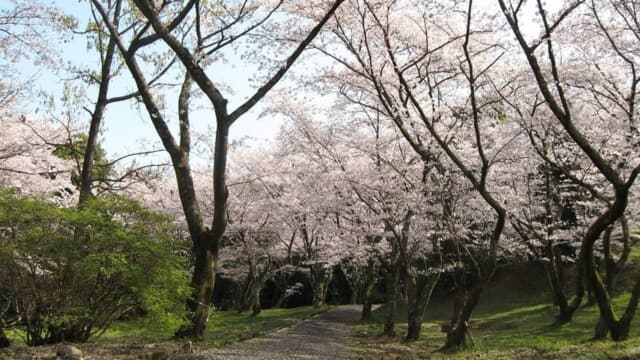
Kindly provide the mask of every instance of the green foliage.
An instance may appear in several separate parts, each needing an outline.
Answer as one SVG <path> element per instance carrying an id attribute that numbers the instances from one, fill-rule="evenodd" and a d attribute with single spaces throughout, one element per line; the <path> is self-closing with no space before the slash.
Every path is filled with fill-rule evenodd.
<path id="1" fill-rule="evenodd" d="M 90 199 L 82 208 L 56 208 L 44 201 L 20 196 L 3 189 L 0 194 L 0 289 L 7 292 L 20 313 L 27 336 L 27 343 L 33 345 L 63 341 L 86 341 L 90 336 L 103 331 L 116 319 L 133 310 L 145 310 L 154 321 L 167 322 L 175 325 L 182 320 L 183 302 L 188 293 L 188 281 L 183 258 L 177 255 L 178 243 L 170 236 L 175 233 L 165 218 L 146 209 L 134 201 L 120 197 Z"/>
<path id="2" fill-rule="evenodd" d="M 88 139 L 88 135 L 80 133 L 74 135 L 72 141 L 65 144 L 58 145 L 53 152 L 54 155 L 65 160 L 73 160 L 77 165 L 78 169 L 82 169 L 82 163 L 85 152 Z M 91 176 L 92 179 L 106 179 L 112 170 L 112 168 L 108 162 L 105 152 L 101 145 L 99 143 L 96 147 L 94 157 L 94 164 Z M 72 183 L 76 186 L 79 186 L 81 177 L 78 171 L 74 171 L 71 176 Z"/>

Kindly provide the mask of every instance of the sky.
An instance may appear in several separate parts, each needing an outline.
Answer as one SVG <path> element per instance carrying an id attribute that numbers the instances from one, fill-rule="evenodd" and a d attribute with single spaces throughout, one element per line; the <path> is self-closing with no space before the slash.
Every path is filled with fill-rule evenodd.
<path id="1" fill-rule="evenodd" d="M 102 143 L 109 157 L 113 158 L 145 148 L 161 148 L 155 132 L 144 108 L 135 106 L 130 102 L 109 104 L 105 116 Z M 253 93 L 247 77 L 256 72 L 256 68 L 248 65 L 237 56 L 233 55 L 228 57 L 228 63 L 216 64 L 208 73 L 215 74 L 214 81 L 221 81 L 229 85 L 232 92 L 222 91 L 229 101 L 229 111 L 234 109 Z M 281 120 L 270 117 L 261 117 L 265 104 L 258 106 L 238 120 L 231 128 L 230 141 L 243 140 L 261 145 L 276 135 L 282 124 Z M 18 69 L 24 79 L 33 77 L 37 88 L 57 98 L 63 93 L 64 79 L 71 77 L 68 73 L 46 68 L 35 67 L 32 63 L 26 61 L 18 65 Z M 60 46 L 60 56 L 64 64 L 86 65 L 98 70 L 96 53 L 87 49 L 85 37 L 77 35 L 73 38 Z M 56 0 L 51 2 L 68 14 L 76 16 L 80 22 L 79 29 L 84 29 L 90 5 L 87 1 L 67 0 Z M 204 101 L 191 114 L 193 126 L 198 132 L 207 132 L 207 128 L 215 128 L 215 120 L 212 108 Z M 111 83 L 110 90 L 111 97 L 132 92 L 136 89 L 126 69 L 121 76 Z M 30 100 L 28 107 L 37 115 L 49 111 L 40 105 L 42 98 Z M 88 128 L 89 113 L 80 110 L 80 123 Z M 175 107 L 177 92 L 175 96 L 171 94 L 166 97 L 167 108 Z M 95 99 L 97 89 L 93 88 L 85 95 L 91 100 Z M 175 114 L 175 111 L 168 111 L 167 114 Z"/>
<path id="2" fill-rule="evenodd" d="M 145 148 L 160 149 L 161 145 L 145 110 L 128 102 L 110 104 L 106 112 L 102 142 L 108 156 L 112 158 Z M 224 95 L 228 98 L 230 111 L 234 109 L 253 93 L 248 77 L 256 73 L 258 69 L 232 53 L 225 64 L 218 62 L 208 70 L 214 81 L 225 82 L 234 92 L 223 90 Z M 282 124 L 281 120 L 271 117 L 261 117 L 266 98 L 261 104 L 245 115 L 234 124 L 230 133 L 231 141 L 249 138 L 245 143 L 263 144 L 276 135 Z M 57 98 L 61 96 L 64 84 L 63 79 L 70 76 L 68 73 L 37 67 L 27 61 L 17 67 L 25 79 L 35 76 L 36 86 Z M 87 50 L 86 41 L 82 35 L 78 35 L 60 47 L 60 55 L 64 64 L 88 65 L 94 69 L 98 69 L 96 54 Z M 69 14 L 76 16 L 80 23 L 79 29 L 83 29 L 89 14 L 89 2 L 74 0 L 52 0 L 53 4 Z M 215 128 L 215 119 L 210 105 L 204 100 L 196 111 L 192 111 L 192 122 L 195 129 L 201 132 L 207 132 L 207 128 Z M 122 75 L 112 82 L 110 90 L 111 95 L 116 96 L 134 91 L 135 87 L 126 69 Z M 165 97 L 169 110 L 166 114 L 176 114 L 171 109 L 176 107 L 177 91 Z M 40 106 L 41 99 L 34 99 L 29 103 L 32 110 L 42 113 L 44 108 Z M 89 113 L 79 110 L 80 118 L 78 122 L 88 127 Z M 90 100 L 95 99 L 97 89 L 93 88 L 86 96 Z M 304 72 L 304 67 L 309 65 L 298 62 L 296 67 L 301 70 L 296 75 Z M 490 4 L 481 2 L 479 6 Z"/>

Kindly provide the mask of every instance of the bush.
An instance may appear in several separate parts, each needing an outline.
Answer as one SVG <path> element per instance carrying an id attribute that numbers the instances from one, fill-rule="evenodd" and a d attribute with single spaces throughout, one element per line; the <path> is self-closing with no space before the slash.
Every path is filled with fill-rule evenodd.
<path id="1" fill-rule="evenodd" d="M 86 341 L 93 335 L 101 333 L 116 319 L 141 306 L 154 320 L 178 323 L 182 318 L 183 304 L 189 288 L 183 259 L 177 255 L 177 243 L 170 235 L 177 233 L 169 227 L 167 219 L 144 208 L 134 201 L 120 197 L 92 199 L 80 208 L 56 208 L 42 200 L 28 198 L 0 189 L 0 289 L 8 295 L 20 319 L 19 326 L 25 330 L 27 344 L 36 345 L 66 341 Z"/>

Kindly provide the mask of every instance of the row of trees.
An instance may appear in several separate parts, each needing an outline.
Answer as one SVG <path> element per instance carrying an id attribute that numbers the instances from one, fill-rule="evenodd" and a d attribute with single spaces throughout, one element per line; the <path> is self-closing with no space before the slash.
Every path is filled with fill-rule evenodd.
<path id="1" fill-rule="evenodd" d="M 76 160 L 79 209 L 98 192 L 136 194 L 152 209 L 171 214 L 191 240 L 192 274 L 188 324 L 179 329 L 177 336 L 203 337 L 218 269 L 241 284 L 240 308 L 259 312 L 260 290 L 268 279 L 282 279 L 283 294 L 295 288 L 283 273 L 304 268 L 313 289 L 315 306 L 323 303 L 333 267 L 341 263 L 355 292 L 363 294 L 363 315 L 368 317 L 377 269 L 384 269 L 387 317 L 384 334 L 395 334 L 395 306 L 404 287 L 409 307 L 407 339 L 417 339 L 431 293 L 442 275 L 455 283 L 454 315 L 447 327 L 447 348 L 463 345 L 470 318 L 498 262 L 534 258 L 543 262 L 559 312 L 556 322 L 569 322 L 586 293 L 592 294 L 601 312 L 595 336 L 625 340 L 640 297 L 640 281 L 633 287 L 628 305 L 619 316 L 611 304 L 616 277 L 629 257 L 637 215 L 634 185 L 639 170 L 637 112 L 638 21 L 636 4 L 614 0 L 568 1 L 549 9 L 542 1 L 451 2 L 367 1 L 304 2 L 110 1 L 91 0 L 87 5 L 93 15 L 86 32 L 100 60 L 100 71 L 78 71 L 97 95 L 91 102 L 88 135 L 69 139 L 65 158 Z M 170 160 L 173 174 L 154 177 L 147 167 L 117 166 L 101 158 L 97 141 L 107 105 L 130 100 L 144 108 Z M 301 84 L 270 97 L 269 116 L 284 118 L 286 124 L 269 149 L 239 145 L 229 148 L 229 128 L 274 89 L 309 45 L 314 50 L 306 62 L 323 65 L 297 73 Z M 214 77 L 216 66 L 227 59 L 257 59 L 259 87 L 232 111 L 223 92 L 225 86 Z M 211 110 L 215 125 L 208 165 L 191 159 L 191 149 L 203 144 L 191 125 L 191 112 L 201 106 Z M 8 149 L 0 159 L 17 159 L 16 154 L 51 156 L 47 171 L 24 171 L 24 175 L 51 176 L 64 165 L 50 165 L 63 155 L 50 136 L 37 131 L 45 150 Z M 562 269 L 570 261 L 578 262 L 575 295 L 563 284 Z M 130 94 L 110 94 L 113 78 L 132 85 Z M 2 184 L 16 188 L 17 177 L 11 176 Z M 27 125 L 8 116 L 3 124 Z M 14 174 L 22 172 L 18 163 L 6 167 Z M 311 93 L 323 95 L 315 99 L 304 98 Z M 177 122 L 177 133 L 172 131 L 171 120 Z M 97 171 L 108 164 L 112 172 Z M 76 226 L 74 237 L 85 231 Z"/>

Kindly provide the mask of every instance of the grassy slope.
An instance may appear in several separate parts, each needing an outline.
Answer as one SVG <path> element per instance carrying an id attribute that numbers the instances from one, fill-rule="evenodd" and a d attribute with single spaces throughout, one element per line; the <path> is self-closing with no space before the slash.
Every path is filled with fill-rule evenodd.
<path id="1" fill-rule="evenodd" d="M 376 322 L 358 325 L 355 329 L 357 335 L 356 347 L 364 358 L 381 359 L 411 358 L 504 359 L 522 358 L 529 359 L 547 358 L 552 359 L 601 359 L 640 358 L 640 319 L 635 319 L 630 340 L 617 344 L 610 341 L 591 342 L 594 327 L 598 317 L 598 306 L 582 307 L 577 311 L 574 321 L 561 327 L 552 327 L 554 310 L 550 303 L 551 298 L 546 286 L 546 280 L 541 272 L 532 272 L 525 269 L 508 270 L 498 274 L 492 283 L 485 291 L 471 321 L 471 331 L 476 347 L 452 354 L 433 354 L 444 342 L 445 336 L 440 330 L 440 324 L 447 322 L 452 306 L 449 299 L 434 299 L 427 310 L 421 339 L 416 343 L 408 344 L 396 339 L 379 338 L 384 311 L 383 307 L 376 312 Z M 406 310 L 401 306 L 398 317 L 398 333 L 402 336 L 406 331 Z M 628 299 L 628 294 L 623 294 L 615 299 L 618 309 L 622 309 Z"/>
<path id="2" fill-rule="evenodd" d="M 175 328 L 151 325 L 143 321 L 127 321 L 114 323 L 103 335 L 92 339 L 88 344 L 74 344 L 86 354 L 95 359 L 138 359 L 155 352 L 171 354 L 183 353 L 187 340 L 171 340 Z M 330 307 L 314 308 L 309 306 L 289 309 L 271 309 L 263 310 L 257 317 L 250 316 L 250 312 L 239 314 L 233 311 L 219 312 L 212 313 L 209 322 L 209 326 L 204 341 L 193 345 L 192 349 L 196 352 L 211 347 L 217 347 L 231 344 L 248 339 L 287 327 L 321 312 L 326 311 Z M 55 353 L 58 346 L 54 345 L 31 348 L 24 346 L 19 333 L 13 331 L 10 335 L 14 341 L 14 345 L 7 349 L 0 349 L 0 360 L 13 359 L 49 358 Z"/>
<path id="3" fill-rule="evenodd" d="M 205 339 L 200 345 L 218 347 L 234 343 L 258 336 L 265 333 L 290 326 L 302 320 L 327 310 L 329 307 L 317 308 L 308 306 L 288 309 L 277 308 L 264 310 L 257 316 L 251 316 L 250 312 L 240 313 L 233 311 L 215 312 L 210 315 L 209 326 L 205 335 Z M 133 341 L 138 342 L 152 342 L 170 338 L 175 330 L 174 328 L 156 328 L 145 326 L 135 322 L 117 322 L 104 334 L 94 340 L 99 343 L 106 343 L 119 342 L 124 343 Z"/>

